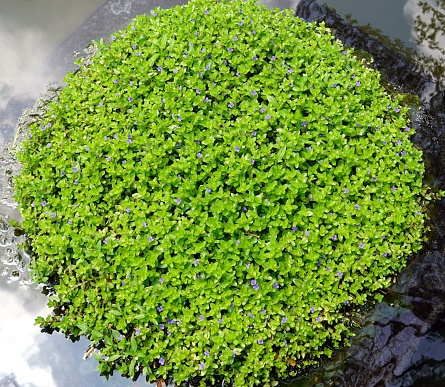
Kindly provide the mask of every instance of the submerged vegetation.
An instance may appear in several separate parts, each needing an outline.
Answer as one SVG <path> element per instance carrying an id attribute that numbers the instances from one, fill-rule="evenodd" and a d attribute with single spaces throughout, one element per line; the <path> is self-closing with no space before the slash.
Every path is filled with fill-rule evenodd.
<path id="1" fill-rule="evenodd" d="M 53 286 L 49 304 L 55 313 L 37 319 L 37 324 L 77 337 L 84 334 L 100 349 L 99 368 L 104 374 L 116 370 L 133 378 L 144 374 L 150 380 L 171 375 L 178 384 L 199 376 L 202 382 L 220 380 L 252 385 L 288 375 L 289 370 L 306 367 L 349 341 L 351 322 L 345 308 L 382 297 L 378 291 L 385 288 L 410 255 L 421 248 L 424 234 L 425 206 L 430 199 L 422 183 L 424 170 L 421 152 L 412 145 L 408 108 L 381 87 L 379 73 L 368 68 L 337 41 L 324 26 L 304 22 L 287 11 L 269 10 L 250 1 L 191 0 L 188 5 L 137 17 L 126 29 L 111 36 L 109 44 L 100 43 L 96 55 L 66 78 L 67 85 L 41 121 L 32 124 L 19 157 L 24 167 L 16 181 L 16 194 L 34 257 L 32 268 L 35 281 Z"/>

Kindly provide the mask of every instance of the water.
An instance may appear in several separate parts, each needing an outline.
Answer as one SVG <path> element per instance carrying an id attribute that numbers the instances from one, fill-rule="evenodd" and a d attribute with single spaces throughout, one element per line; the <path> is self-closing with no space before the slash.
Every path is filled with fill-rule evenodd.
<path id="1" fill-rule="evenodd" d="M 418 257 L 400 276 L 383 303 L 368 312 L 362 330 L 358 330 L 350 350 L 339 352 L 334 361 L 325 361 L 323 368 L 294 381 L 293 386 L 324 386 L 335 380 L 340 386 L 440 386 L 445 379 L 445 276 L 441 230 L 445 229 L 441 220 L 445 217 L 438 215 L 435 219 L 436 232 L 431 241 L 428 252 Z M 30 108 L 46 83 L 61 81 L 66 72 L 73 69 L 72 63 L 76 56 L 91 40 L 106 37 L 114 30 L 122 28 L 134 15 L 158 6 L 155 1 L 139 0 L 111 0 L 102 4 L 103 0 L 80 0 L 76 2 L 44 0 L 0 0 L 0 40 L 3 50 L 0 59 L 0 142 L 4 143 L 13 139 L 13 129 L 23 108 Z M 47 315 L 46 300 L 41 288 L 30 283 L 26 267 L 30 257 L 16 246 L 24 236 L 15 235 L 15 230 L 7 224 L 9 219 L 20 220 L 8 181 L 18 169 L 8 152 L 3 149 L 0 153 L 0 295 L 0 387 L 4 387 L 15 381 L 18 386 L 45 387 L 60 386 L 147 386 L 144 381 L 133 382 L 116 375 L 107 380 L 95 373 L 96 362 L 93 358 L 81 360 L 89 345 L 86 339 L 73 343 L 60 334 L 44 335 L 33 324 L 36 315 Z M 441 87 L 431 78 L 416 78 L 411 71 L 422 65 L 425 72 L 440 78 L 440 67 L 428 66 L 433 60 L 421 62 L 424 54 L 440 60 L 445 43 L 440 32 L 436 33 L 437 48 L 431 48 L 425 40 L 417 45 L 416 40 L 424 32 L 415 22 L 417 15 L 427 22 L 432 16 L 432 10 L 424 14 L 418 2 L 411 0 L 388 1 L 382 0 L 366 1 L 328 0 L 328 5 L 361 25 L 371 24 L 365 28 L 385 42 L 386 47 L 399 49 L 415 62 L 410 68 L 403 60 L 396 62 L 397 74 L 388 74 L 396 80 L 402 80 L 412 89 L 416 87 L 424 102 L 432 108 L 418 117 L 418 122 L 429 123 L 416 138 L 431 159 L 445 159 L 442 154 L 443 125 L 440 98 L 433 97 Z M 299 0 L 263 0 L 264 5 L 295 9 Z M 443 164 L 432 161 L 432 180 L 442 182 Z M 343 35 L 352 42 L 356 37 L 347 30 Z M 163 2 L 165 8 L 186 2 Z M 439 205 L 437 210 L 440 215 L 445 212 Z M 91 14 L 99 6 L 98 12 Z"/>

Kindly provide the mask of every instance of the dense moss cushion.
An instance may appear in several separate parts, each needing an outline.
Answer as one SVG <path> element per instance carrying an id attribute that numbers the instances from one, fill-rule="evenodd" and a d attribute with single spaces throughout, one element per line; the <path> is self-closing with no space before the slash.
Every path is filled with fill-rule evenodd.
<path id="1" fill-rule="evenodd" d="M 67 86 L 40 122 L 32 126 L 20 157 L 24 169 L 16 180 L 17 195 L 35 259 L 32 265 L 35 281 L 53 285 L 49 305 L 55 312 L 37 323 L 75 336 L 86 335 L 100 351 L 100 368 L 105 374 L 114 369 L 132 377 L 142 373 L 150 379 L 171 374 L 178 383 L 200 376 L 209 382 L 218 377 L 242 386 L 268 381 L 274 369 L 280 377 L 287 375 L 288 367 L 306 366 L 344 343 L 350 334 L 351 322 L 346 312 L 348 305 L 361 305 L 378 290 L 387 286 L 392 275 L 403 267 L 406 258 L 421 247 L 424 218 L 422 154 L 409 142 L 414 130 L 409 126 L 408 109 L 384 90 L 378 73 L 370 69 L 332 37 L 328 29 L 294 18 L 291 12 L 272 11 L 251 2 L 191 0 L 188 5 L 137 17 L 125 30 L 115 33 L 108 44 L 98 43 L 99 49 L 92 61 L 79 62 L 79 71 L 66 77 Z"/>

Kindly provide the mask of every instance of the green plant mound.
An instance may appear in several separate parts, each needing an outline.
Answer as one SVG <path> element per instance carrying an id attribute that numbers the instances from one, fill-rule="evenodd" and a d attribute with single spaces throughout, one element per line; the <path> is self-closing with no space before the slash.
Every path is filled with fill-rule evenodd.
<path id="1" fill-rule="evenodd" d="M 16 181 L 17 195 L 35 259 L 32 266 L 36 281 L 54 285 L 49 304 L 55 312 L 37 323 L 75 336 L 86 335 L 100 351 L 100 370 L 105 373 L 115 369 L 129 376 L 147 375 L 150 380 L 172 374 L 177 383 L 201 376 L 204 382 L 220 378 L 250 385 L 286 375 L 290 367 L 304 367 L 343 344 L 350 335 L 351 322 L 344 305 L 360 305 L 390 283 L 393 274 L 403 267 L 407 256 L 421 248 L 424 218 L 423 155 L 411 144 L 408 110 L 382 88 L 378 75 L 342 47 L 325 27 L 306 23 L 287 12 L 271 11 L 250 1 L 196 1 L 184 6 L 137 17 L 128 27 L 112 36 L 109 44 L 101 44 L 90 64 L 79 63 L 79 72 L 67 76 L 67 86 L 41 122 L 32 126 L 20 157 L 24 167 Z"/>

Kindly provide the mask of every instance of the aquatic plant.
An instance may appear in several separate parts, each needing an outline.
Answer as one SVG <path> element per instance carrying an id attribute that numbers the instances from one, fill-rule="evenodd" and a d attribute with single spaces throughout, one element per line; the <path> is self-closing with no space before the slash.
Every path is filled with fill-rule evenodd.
<path id="1" fill-rule="evenodd" d="M 99 50 L 89 63 L 80 61 L 77 73 L 66 76 L 66 87 L 41 121 L 32 125 L 19 157 L 24 167 L 16 181 L 16 192 L 34 258 L 32 265 L 34 281 L 51 285 L 49 304 L 55 313 L 36 320 L 39 325 L 77 337 L 84 334 L 100 350 L 99 369 L 106 374 L 115 369 L 131 377 L 146 375 L 149 380 L 172 375 L 178 384 L 200 376 L 202 383 L 221 379 L 251 386 L 308 365 L 347 342 L 352 324 L 345 308 L 382 297 L 378 291 L 387 287 L 411 254 L 422 248 L 426 204 L 429 198 L 422 183 L 423 173 L 422 153 L 413 146 L 408 109 L 382 89 L 379 73 L 370 69 L 332 37 L 328 29 L 293 17 L 291 11 L 269 10 L 250 1 L 217 1 L 191 0 L 188 5 L 137 17 L 127 28 L 112 35 L 109 43 L 98 42 Z"/>

